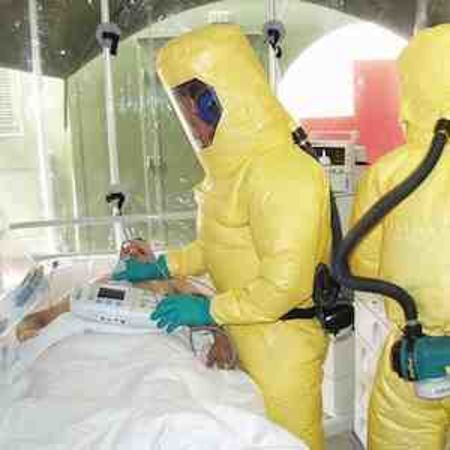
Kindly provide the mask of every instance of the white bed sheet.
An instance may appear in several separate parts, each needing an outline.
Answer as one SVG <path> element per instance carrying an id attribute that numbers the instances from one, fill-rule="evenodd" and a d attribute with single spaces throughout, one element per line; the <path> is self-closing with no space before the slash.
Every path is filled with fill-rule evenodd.
<path id="1" fill-rule="evenodd" d="M 256 387 L 246 375 L 238 370 L 232 372 L 208 369 L 194 357 L 183 335 L 167 336 L 162 334 L 124 335 L 88 333 L 71 336 L 53 345 L 16 381 L 23 384 L 23 377 L 27 377 L 29 385 L 25 394 L 0 412 L 0 449 L 5 450 L 189 450 L 231 450 L 250 449 L 304 450 L 308 448 L 294 437 L 265 418 L 261 397 Z"/>

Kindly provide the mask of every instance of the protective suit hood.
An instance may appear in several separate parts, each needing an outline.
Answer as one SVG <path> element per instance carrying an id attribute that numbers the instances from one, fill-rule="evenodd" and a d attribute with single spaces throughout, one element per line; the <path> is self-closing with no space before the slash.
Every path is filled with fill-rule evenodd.
<path id="1" fill-rule="evenodd" d="M 157 70 L 205 171 L 211 178 L 221 178 L 230 176 L 257 153 L 270 149 L 283 148 L 290 139 L 291 119 L 271 91 L 264 70 L 255 52 L 238 25 L 216 25 L 207 26 L 185 34 L 171 41 L 159 52 L 157 60 Z M 190 83 L 202 84 L 209 90 L 208 99 L 216 98 L 215 108 L 220 110 L 216 117 L 209 117 L 209 111 L 201 115 L 210 123 L 215 124 L 215 128 L 202 145 L 193 136 L 189 129 L 192 125 L 183 113 L 177 93 L 182 87 Z"/>
<path id="2" fill-rule="evenodd" d="M 450 71 L 450 61 L 448 54 L 450 47 L 450 23 L 420 31 L 410 42 L 398 59 L 399 66 L 402 98 L 401 107 L 402 119 L 406 122 L 407 142 L 412 145 L 418 145 L 425 150 L 431 140 L 433 129 L 437 120 L 442 117 L 450 118 L 450 79 L 448 75 Z"/>

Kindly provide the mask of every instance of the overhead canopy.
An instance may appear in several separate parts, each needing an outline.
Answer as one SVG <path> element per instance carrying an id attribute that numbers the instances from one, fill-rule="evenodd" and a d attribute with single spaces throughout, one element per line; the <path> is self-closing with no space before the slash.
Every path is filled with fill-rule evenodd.
<path id="1" fill-rule="evenodd" d="M 96 41 L 95 34 L 97 25 L 100 21 L 100 0 L 35 0 L 38 11 L 39 37 L 41 45 L 42 69 L 44 74 L 64 78 L 70 75 L 99 53 L 100 49 Z M 422 26 L 450 22 L 450 1 L 440 0 L 312 0 L 313 3 L 337 9 L 342 12 L 383 25 L 404 36 L 410 36 L 416 24 Z M 28 6 L 30 0 L 0 0 L 0 66 L 24 70 L 31 70 L 31 45 Z M 212 2 L 207 0 L 109 0 L 111 20 L 118 24 L 122 31 L 122 38 L 130 35 L 146 26 L 153 21 L 198 6 Z"/>

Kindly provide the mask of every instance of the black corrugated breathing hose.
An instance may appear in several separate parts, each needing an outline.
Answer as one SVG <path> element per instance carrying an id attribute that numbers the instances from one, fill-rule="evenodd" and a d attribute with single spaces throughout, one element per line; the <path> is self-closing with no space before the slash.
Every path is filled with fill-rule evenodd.
<path id="1" fill-rule="evenodd" d="M 350 270 L 348 261 L 352 252 L 359 243 L 383 218 L 421 185 L 433 170 L 441 156 L 450 134 L 450 121 L 446 119 L 439 119 L 435 125 L 434 136 L 427 154 L 418 167 L 406 179 L 376 202 L 360 219 L 340 243 L 332 263 L 332 274 L 338 282 L 349 289 L 380 294 L 391 298 L 399 303 L 403 310 L 407 321 L 406 331 L 421 333 L 420 325 L 418 328 L 418 314 L 416 304 L 413 298 L 407 291 L 391 282 L 371 278 L 354 276 Z"/>

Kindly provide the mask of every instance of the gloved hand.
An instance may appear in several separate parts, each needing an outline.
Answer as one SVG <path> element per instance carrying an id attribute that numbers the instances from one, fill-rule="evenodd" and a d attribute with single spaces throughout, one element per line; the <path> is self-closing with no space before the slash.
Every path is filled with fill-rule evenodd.
<path id="1" fill-rule="evenodd" d="M 167 332 L 170 333 L 180 326 L 194 326 L 215 325 L 214 320 L 209 311 L 210 307 L 210 302 L 209 298 L 200 295 L 182 294 L 177 294 L 173 295 L 168 295 L 165 299 L 160 302 L 155 310 L 151 315 L 151 319 L 157 322 L 158 329 L 167 327 Z"/>
<path id="2" fill-rule="evenodd" d="M 131 257 L 120 261 L 118 265 L 114 270 L 112 274 L 112 278 L 117 281 L 122 280 L 126 280 L 132 282 L 139 282 L 147 280 L 161 280 L 170 278 L 170 272 L 167 265 L 167 260 L 165 255 L 160 255 L 156 261 L 148 262 L 141 262 Z"/>

